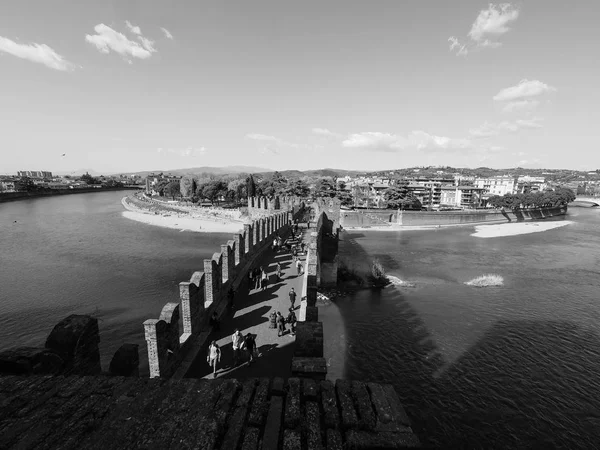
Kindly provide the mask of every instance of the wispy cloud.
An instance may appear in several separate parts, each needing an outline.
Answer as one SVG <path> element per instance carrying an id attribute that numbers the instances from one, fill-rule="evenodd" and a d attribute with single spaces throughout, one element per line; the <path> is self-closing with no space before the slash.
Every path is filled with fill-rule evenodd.
<path id="1" fill-rule="evenodd" d="M 338 139 L 342 138 L 343 136 L 342 134 L 336 133 L 324 128 L 313 128 L 311 133 L 321 136 Z"/>
<path id="2" fill-rule="evenodd" d="M 131 64 L 129 56 L 140 59 L 146 59 L 151 57 L 156 50 L 153 45 L 153 41 L 141 35 L 141 30 L 137 27 L 132 26 L 128 21 L 126 24 L 132 33 L 136 35 L 140 43 L 129 39 L 123 34 L 111 28 L 104 24 L 99 24 L 94 27 L 96 34 L 92 35 L 86 35 L 85 40 L 96 47 L 101 53 L 108 54 L 111 50 L 125 58 Z M 139 33 L 134 32 L 139 30 Z"/>
<path id="3" fill-rule="evenodd" d="M 516 85 L 503 89 L 493 97 L 493 100 L 498 101 L 511 101 L 538 96 L 550 92 L 556 91 L 557 89 L 538 80 L 531 80 L 523 79 Z"/>
<path id="4" fill-rule="evenodd" d="M 468 50 L 465 45 L 460 43 L 456 37 L 452 36 L 448 38 L 448 42 L 450 42 L 450 48 L 449 46 L 450 51 L 452 51 L 456 48 L 458 49 L 456 54 L 460 56 L 463 56 L 468 54 Z"/>
<path id="5" fill-rule="evenodd" d="M 470 130 L 469 133 L 473 138 L 485 138 L 499 135 L 505 132 L 516 132 L 522 129 L 534 129 L 543 127 L 542 120 L 541 118 L 533 118 L 531 119 L 519 119 L 513 122 L 503 121 L 495 124 L 487 122 L 476 128 Z"/>
<path id="6" fill-rule="evenodd" d="M 137 35 L 141 35 L 141 30 L 139 26 L 135 26 L 133 25 L 128 21 L 126 21 L 126 25 L 130 32 L 131 32 Z"/>
<path id="7" fill-rule="evenodd" d="M 535 100 L 519 100 L 517 101 L 513 101 L 505 104 L 501 111 L 508 113 L 521 112 L 531 111 L 535 109 L 539 105 L 539 101 Z"/>
<path id="8" fill-rule="evenodd" d="M 199 156 L 203 155 L 207 153 L 207 149 L 204 147 L 197 147 L 175 148 L 161 148 L 156 149 L 158 153 L 167 154 L 173 154 L 178 155 L 184 157 L 192 157 Z"/>
<path id="9" fill-rule="evenodd" d="M 274 136 L 257 133 L 251 133 L 246 135 L 246 138 L 251 140 L 271 143 L 266 147 L 270 153 L 279 153 L 280 147 L 301 148 L 309 147 L 308 146 L 290 142 L 281 139 Z"/>
<path id="10" fill-rule="evenodd" d="M 161 31 L 162 31 L 166 38 L 173 40 L 174 38 L 172 34 L 165 28 L 164 27 L 160 27 Z"/>
<path id="11" fill-rule="evenodd" d="M 468 149 L 473 146 L 469 139 L 458 139 L 441 136 L 433 135 L 421 130 L 417 130 L 412 132 L 406 137 L 394 134 L 377 132 L 366 132 L 351 134 L 342 142 L 342 146 L 348 148 L 354 148 L 388 152 L 393 152 L 405 149 L 414 149 L 424 151 L 432 151 L 458 149 Z"/>
<path id="12" fill-rule="evenodd" d="M 31 43 L 33 44 L 24 44 L 18 43 L 10 39 L 0 36 L 0 52 L 4 52 L 10 54 L 19 58 L 42 64 L 50 68 L 61 71 L 73 71 L 75 68 L 80 67 L 68 61 L 49 46 L 45 44 Z"/>
<path id="13" fill-rule="evenodd" d="M 489 4 L 488 8 L 480 11 L 472 26 L 468 34 L 470 40 L 468 44 L 460 43 L 456 37 L 452 36 L 447 40 L 451 43 L 449 51 L 456 51 L 458 55 L 467 55 L 472 48 L 499 48 L 502 44 L 496 39 L 510 30 L 509 24 L 517 19 L 520 13 L 519 9 L 508 3 L 504 3 L 499 5 Z"/>

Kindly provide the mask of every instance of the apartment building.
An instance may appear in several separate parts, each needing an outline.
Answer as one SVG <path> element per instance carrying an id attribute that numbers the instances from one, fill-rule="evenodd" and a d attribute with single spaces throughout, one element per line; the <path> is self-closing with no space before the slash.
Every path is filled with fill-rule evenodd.
<path id="1" fill-rule="evenodd" d="M 486 195 L 490 196 L 497 195 L 502 196 L 506 194 L 512 194 L 516 193 L 517 183 L 517 178 L 510 175 L 503 175 L 505 176 L 500 176 L 485 178 L 478 178 L 473 181 L 474 186 L 485 190 Z"/>

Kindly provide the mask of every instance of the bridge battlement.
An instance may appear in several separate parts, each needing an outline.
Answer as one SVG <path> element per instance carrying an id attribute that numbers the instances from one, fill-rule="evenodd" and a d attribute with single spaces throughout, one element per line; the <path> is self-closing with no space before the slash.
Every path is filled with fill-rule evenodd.
<path id="1" fill-rule="evenodd" d="M 396 392 L 391 385 L 340 380 L 335 382 L 293 378 L 284 380 L 280 378 L 199 380 L 195 379 L 174 380 L 114 377 L 37 377 L 0 376 L 0 397 L 4 401 L 0 417 L 0 449 L 32 448 L 93 449 L 199 448 L 204 449 L 325 449 L 332 450 L 345 448 L 361 450 L 379 448 L 384 449 L 418 448 L 421 444 L 412 431 L 409 420 Z"/>
<path id="2" fill-rule="evenodd" d="M 277 196 L 272 198 L 262 197 L 249 197 L 247 205 L 248 215 L 252 218 L 258 218 L 281 212 L 285 212 L 290 214 L 293 216 L 297 215 L 305 206 L 304 200 L 299 197 L 281 197 Z"/>

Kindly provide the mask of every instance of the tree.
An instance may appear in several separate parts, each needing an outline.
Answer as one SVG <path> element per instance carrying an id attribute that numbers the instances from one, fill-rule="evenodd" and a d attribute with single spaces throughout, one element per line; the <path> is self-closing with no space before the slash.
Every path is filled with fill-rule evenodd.
<path id="1" fill-rule="evenodd" d="M 88 173 L 86 172 L 87 173 L 83 175 L 79 178 L 87 184 L 89 185 L 98 184 L 100 183 L 98 179 L 93 177 Z"/>
<path id="2" fill-rule="evenodd" d="M 168 183 L 164 188 L 164 195 L 172 197 L 173 201 L 175 198 L 175 196 L 180 195 L 181 189 L 179 180 L 173 180 Z"/>
<path id="3" fill-rule="evenodd" d="M 181 196 L 185 198 L 189 198 L 193 196 L 196 191 L 196 178 L 191 175 L 185 175 L 180 181 Z"/>
<path id="4" fill-rule="evenodd" d="M 200 197 L 208 199 L 213 205 L 218 199 L 227 189 L 227 185 L 223 181 L 219 180 L 213 180 L 198 187 L 198 192 Z"/>
<path id="5" fill-rule="evenodd" d="M 305 180 L 299 179 L 294 181 L 287 184 L 282 192 L 282 195 L 290 196 L 307 197 L 310 193 L 310 189 L 308 185 Z"/>
<path id="6" fill-rule="evenodd" d="M 31 178 L 25 176 L 21 178 L 19 184 L 19 190 L 30 192 L 38 190 L 38 186 L 36 185 L 35 184 Z"/>
<path id="7" fill-rule="evenodd" d="M 165 187 L 169 184 L 170 181 L 166 179 L 162 179 L 158 181 L 154 187 L 154 190 L 161 196 L 163 196 Z"/>
<path id="8" fill-rule="evenodd" d="M 399 185 L 395 185 L 387 188 L 384 192 L 384 198 L 387 203 L 387 207 L 391 209 L 400 209 L 404 204 L 403 200 L 406 198 L 409 192 L 408 188 L 405 186 Z"/>
<path id="9" fill-rule="evenodd" d="M 331 177 L 322 177 L 316 181 L 314 191 L 315 196 L 319 198 L 331 198 L 336 196 L 336 185 Z"/>
<path id="10" fill-rule="evenodd" d="M 236 179 L 229 182 L 227 186 L 228 192 L 228 196 L 239 203 L 243 197 L 244 198 L 247 187 L 247 180 L 241 179 Z"/>
<path id="11" fill-rule="evenodd" d="M 255 197 L 256 195 L 256 184 L 252 175 L 253 174 L 250 174 L 247 180 L 247 186 L 246 190 L 248 197 Z"/>

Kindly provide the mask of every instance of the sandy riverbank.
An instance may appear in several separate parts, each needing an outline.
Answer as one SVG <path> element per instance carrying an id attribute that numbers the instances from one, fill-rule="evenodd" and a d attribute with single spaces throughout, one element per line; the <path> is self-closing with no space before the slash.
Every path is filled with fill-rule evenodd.
<path id="1" fill-rule="evenodd" d="M 147 214 L 139 212 L 126 211 L 121 214 L 126 218 L 147 224 L 157 226 L 185 231 L 203 232 L 212 233 L 235 233 L 243 230 L 243 224 L 238 222 L 219 222 L 184 216 L 166 216 Z"/>
<path id="2" fill-rule="evenodd" d="M 235 233 L 243 230 L 244 223 L 242 222 L 224 219 L 211 218 L 207 219 L 199 215 L 187 214 L 184 212 L 179 213 L 175 212 L 160 214 L 149 212 L 137 207 L 131 203 L 127 201 L 127 197 L 122 199 L 122 204 L 128 210 L 121 213 L 125 218 L 150 225 L 173 229 L 177 229 L 181 231 L 189 231 L 209 233 Z"/>
<path id="3" fill-rule="evenodd" d="M 561 221 L 541 222 L 526 222 L 512 223 L 493 225 L 481 225 L 475 227 L 475 233 L 471 234 L 471 236 L 482 238 L 487 238 L 511 236 L 533 233 L 547 231 L 556 228 L 562 227 L 570 224 L 573 222 L 566 220 Z"/>

